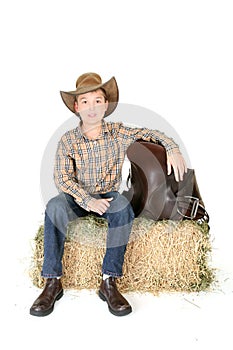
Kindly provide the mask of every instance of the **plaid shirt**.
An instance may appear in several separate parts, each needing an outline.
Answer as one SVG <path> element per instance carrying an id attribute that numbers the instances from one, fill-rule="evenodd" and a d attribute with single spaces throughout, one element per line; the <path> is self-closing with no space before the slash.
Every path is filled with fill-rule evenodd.
<path id="1" fill-rule="evenodd" d="M 127 148 L 138 139 L 142 139 L 145 141 L 151 141 L 163 145 L 168 153 L 172 152 L 179 151 L 178 145 L 164 134 L 156 130 L 152 130 L 145 128 L 134 128 L 126 126 L 118 122 L 116 123 L 103 121 L 101 134 L 95 139 L 88 139 L 82 132 L 79 126 L 65 133 L 59 141 L 56 156 L 54 172 L 54 177 L 55 183 L 59 191 L 63 191 L 73 196 L 78 204 L 88 211 L 88 203 L 92 198 L 91 194 L 102 193 L 106 193 L 112 191 L 118 191 L 122 180 L 122 168 Z"/>

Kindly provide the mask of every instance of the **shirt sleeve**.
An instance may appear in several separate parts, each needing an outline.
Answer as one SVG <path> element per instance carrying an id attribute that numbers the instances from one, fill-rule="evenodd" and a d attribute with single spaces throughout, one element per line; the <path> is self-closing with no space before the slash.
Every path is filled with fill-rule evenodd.
<path id="1" fill-rule="evenodd" d="M 64 192 L 69 194 L 73 196 L 78 205 L 79 205 L 86 210 L 89 211 L 88 206 L 89 201 L 92 199 L 91 195 L 86 192 L 85 190 L 81 188 L 77 181 L 75 177 L 75 165 L 74 160 L 71 155 L 62 138 L 58 144 L 55 160 L 54 173 L 54 181 L 57 188 L 59 192 Z"/>
<path id="2" fill-rule="evenodd" d="M 180 152 L 178 144 L 176 144 L 174 140 L 166 135 L 164 133 L 157 130 L 151 130 L 147 128 L 135 128 L 126 126 L 122 124 L 119 130 L 120 133 L 123 133 L 122 137 L 129 141 L 131 143 L 132 143 L 140 139 L 146 141 L 151 141 L 155 143 L 160 144 L 165 148 L 167 153 L 169 154 L 177 152 Z"/>

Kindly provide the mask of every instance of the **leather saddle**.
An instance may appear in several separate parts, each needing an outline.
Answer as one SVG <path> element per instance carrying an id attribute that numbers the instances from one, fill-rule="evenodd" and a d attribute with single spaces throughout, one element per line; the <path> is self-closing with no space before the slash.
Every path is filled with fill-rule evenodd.
<path id="1" fill-rule="evenodd" d="M 127 182 L 128 190 L 123 192 L 130 202 L 133 208 L 136 217 L 143 216 L 157 221 L 166 219 L 175 220 L 182 220 L 186 219 L 199 221 L 200 223 L 209 221 L 209 216 L 205 208 L 197 183 L 194 169 L 189 169 L 185 175 L 183 181 L 176 182 L 173 171 L 170 175 L 167 175 L 167 161 L 166 152 L 163 146 L 150 142 L 146 142 L 141 140 L 130 145 L 127 151 L 127 156 L 131 163 L 131 167 Z"/>

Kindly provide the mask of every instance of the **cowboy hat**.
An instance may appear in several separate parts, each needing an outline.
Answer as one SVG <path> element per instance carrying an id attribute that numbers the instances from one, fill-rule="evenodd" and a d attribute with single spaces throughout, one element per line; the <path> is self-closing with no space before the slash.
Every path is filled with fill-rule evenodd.
<path id="1" fill-rule="evenodd" d="M 109 115 L 114 111 L 117 106 L 119 95 L 118 87 L 114 76 L 108 81 L 106 83 L 102 83 L 102 79 L 98 74 L 94 73 L 85 73 L 78 78 L 76 82 L 76 90 L 67 92 L 61 91 L 60 92 L 62 99 L 66 106 L 75 114 L 74 103 L 77 95 L 83 94 L 100 89 L 104 90 L 106 94 L 106 98 L 108 101 L 108 108 L 105 114 L 105 117 Z"/>

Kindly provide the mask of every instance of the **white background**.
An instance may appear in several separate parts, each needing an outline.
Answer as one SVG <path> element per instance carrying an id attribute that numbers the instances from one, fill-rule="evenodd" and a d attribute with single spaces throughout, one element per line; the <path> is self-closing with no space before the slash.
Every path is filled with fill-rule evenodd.
<path id="1" fill-rule="evenodd" d="M 4 348 L 12 348 L 12 342 L 17 341 L 19 346 L 39 348 L 54 346 L 58 349 L 71 346 L 78 347 L 83 342 L 82 348 L 101 348 L 107 346 L 114 349 L 132 346 L 167 349 L 172 346 L 193 349 L 202 349 L 215 344 L 231 350 L 233 346 L 229 321 L 232 316 L 232 233 L 232 120 L 233 64 L 232 36 L 233 30 L 231 1 L 180 1 L 87 1 L 43 1 L 9 1 L 2 4 L 0 14 L 1 52 L 0 56 L 1 120 L 1 277 L 4 332 L 6 336 Z M 167 120 L 175 129 L 184 143 L 193 167 L 196 171 L 200 189 L 211 219 L 210 223 L 213 242 L 213 265 L 217 268 L 219 280 L 214 291 L 197 295 L 163 295 L 159 297 L 133 295 L 129 296 L 135 312 L 124 319 L 114 318 L 93 292 L 74 293 L 67 292 L 52 314 L 46 318 L 36 318 L 28 315 L 28 309 L 38 293 L 27 276 L 31 242 L 43 217 L 44 205 L 40 190 L 40 172 L 43 153 L 52 135 L 72 115 L 62 102 L 58 90 L 73 90 L 78 75 L 89 71 L 99 72 L 105 82 L 114 74 L 119 85 L 121 102 L 141 106 L 154 111 Z"/>

